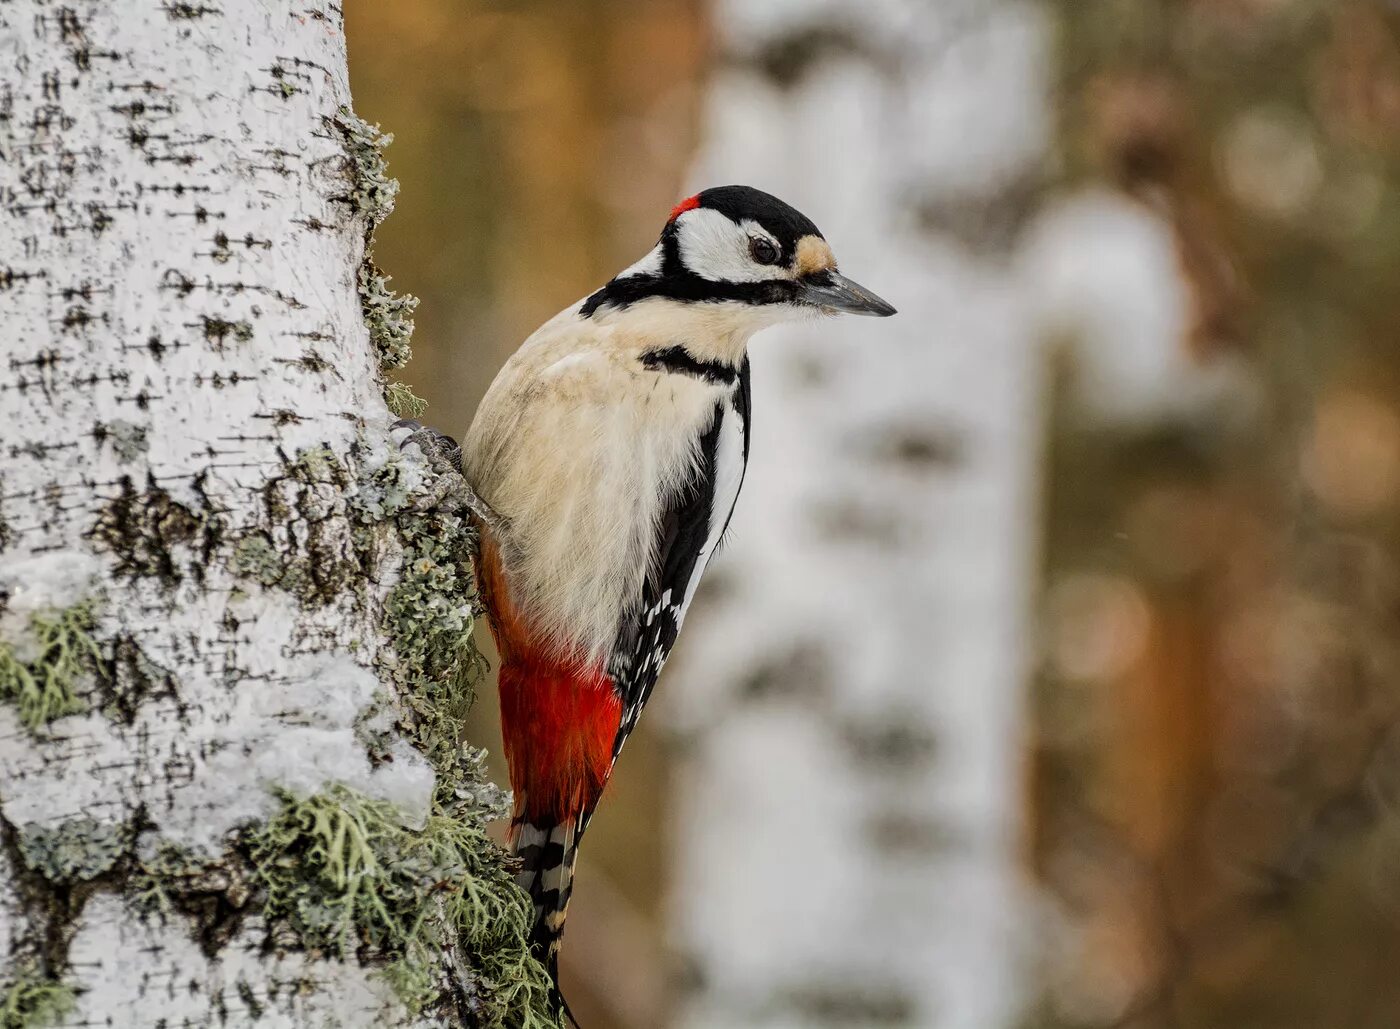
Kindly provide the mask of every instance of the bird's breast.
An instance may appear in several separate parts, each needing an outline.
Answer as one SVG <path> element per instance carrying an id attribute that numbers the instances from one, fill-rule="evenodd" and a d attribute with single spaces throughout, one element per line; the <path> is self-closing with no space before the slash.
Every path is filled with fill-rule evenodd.
<path id="1" fill-rule="evenodd" d="M 699 444 L 734 385 L 714 377 L 645 366 L 639 356 L 629 361 L 586 359 L 552 364 L 529 384 L 529 394 L 491 468 L 480 477 L 488 481 L 482 495 L 509 520 L 514 561 L 507 574 L 513 598 L 541 639 L 593 661 L 606 661 L 623 614 L 638 596 L 655 553 L 656 534 L 666 496 L 692 481 L 699 458 Z"/>

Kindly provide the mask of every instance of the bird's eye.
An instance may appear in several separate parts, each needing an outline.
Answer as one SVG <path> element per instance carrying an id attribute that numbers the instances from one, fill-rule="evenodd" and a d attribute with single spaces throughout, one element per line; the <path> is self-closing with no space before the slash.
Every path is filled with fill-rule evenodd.
<path id="1" fill-rule="evenodd" d="M 756 263 L 763 265 L 771 265 L 776 264 L 780 256 L 779 250 L 770 240 L 760 237 L 755 237 L 750 240 L 751 256 Z"/>

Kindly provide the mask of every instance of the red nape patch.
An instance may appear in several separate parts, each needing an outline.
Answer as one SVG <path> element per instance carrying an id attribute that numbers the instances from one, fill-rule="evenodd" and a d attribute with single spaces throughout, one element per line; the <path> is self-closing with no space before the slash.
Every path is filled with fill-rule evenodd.
<path id="1" fill-rule="evenodd" d="M 700 207 L 700 195 L 696 194 L 682 201 L 673 208 L 668 219 L 668 223 L 674 221 L 678 216 L 687 211 Z"/>
<path id="2" fill-rule="evenodd" d="M 596 806 L 611 769 L 612 749 L 621 718 L 621 704 L 608 677 L 599 669 L 588 669 L 544 654 L 517 653 L 502 662 L 499 678 L 503 740 L 516 807 L 515 814 L 537 824 L 563 824 Z"/>

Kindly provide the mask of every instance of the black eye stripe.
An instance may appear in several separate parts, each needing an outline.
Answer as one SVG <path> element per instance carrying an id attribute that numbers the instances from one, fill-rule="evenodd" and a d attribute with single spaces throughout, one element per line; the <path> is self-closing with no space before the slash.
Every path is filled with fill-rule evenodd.
<path id="1" fill-rule="evenodd" d="M 771 265 L 777 263 L 781 255 L 780 249 L 769 240 L 763 237 L 750 237 L 750 253 L 754 261 L 762 265 Z"/>

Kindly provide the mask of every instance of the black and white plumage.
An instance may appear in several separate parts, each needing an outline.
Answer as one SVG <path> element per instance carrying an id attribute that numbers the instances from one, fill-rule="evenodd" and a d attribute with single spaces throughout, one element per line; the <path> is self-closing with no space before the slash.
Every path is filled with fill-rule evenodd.
<path id="1" fill-rule="evenodd" d="M 699 439 L 699 458 L 693 479 L 668 495 L 655 545 L 654 573 L 648 576 L 634 612 L 624 619 L 608 665 L 608 672 L 622 702 L 622 716 L 613 750 L 614 759 L 633 730 L 671 651 L 706 565 L 718 547 L 729 524 L 745 474 L 749 452 L 750 369 L 747 356 L 738 370 L 721 378 L 713 368 L 697 373 L 689 358 L 671 356 L 666 367 L 674 373 L 711 375 L 731 386 L 730 392 L 715 405 L 713 422 Z"/>
<path id="2" fill-rule="evenodd" d="M 552 971 L 569 895 L 577 846 L 625 740 L 634 728 L 679 633 L 703 570 L 721 541 L 743 482 L 750 446 L 751 389 L 747 345 L 754 332 L 779 322 L 842 312 L 889 315 L 894 308 L 839 273 L 831 249 L 812 222 L 780 200 L 747 186 L 706 190 L 675 207 L 655 247 L 644 258 L 537 330 L 507 362 L 482 403 L 462 447 L 462 471 L 494 519 L 483 525 L 479 577 L 501 658 L 502 729 L 515 797 L 515 845 L 522 864 L 520 882 L 536 903 L 535 943 Z"/>

